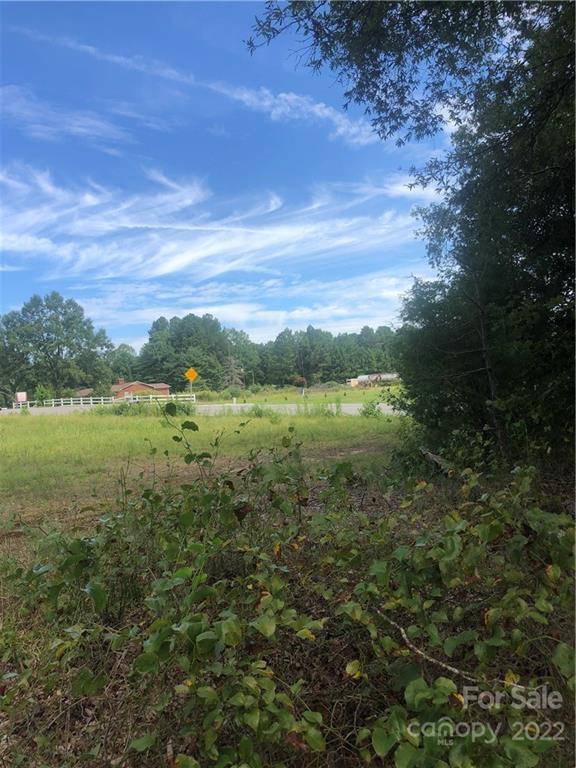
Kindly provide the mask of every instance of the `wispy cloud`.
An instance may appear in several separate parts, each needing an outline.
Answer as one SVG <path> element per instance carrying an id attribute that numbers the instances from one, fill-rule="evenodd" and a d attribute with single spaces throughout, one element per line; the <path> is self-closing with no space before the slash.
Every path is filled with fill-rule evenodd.
<path id="1" fill-rule="evenodd" d="M 317 102 L 309 96 L 290 92 L 274 93 L 267 88 L 262 87 L 257 89 L 231 86 L 224 83 L 211 83 L 207 87 L 214 91 L 243 104 L 247 108 L 266 114 L 274 121 L 301 121 L 327 124 L 330 129 L 330 139 L 340 139 L 349 144 L 361 146 L 376 143 L 380 140 L 366 120 L 352 119 L 340 111 L 322 102 Z"/>
<path id="2" fill-rule="evenodd" d="M 5 251 L 44 256 L 50 275 L 57 276 L 90 274 L 98 278 L 138 274 L 145 279 L 184 272 L 204 281 L 232 272 L 273 272 L 302 264 L 327 264 L 336 256 L 371 255 L 412 241 L 414 223 L 408 212 L 400 213 L 386 206 L 386 187 L 376 185 L 342 186 L 322 201 L 294 206 L 286 205 L 274 192 L 241 201 L 212 196 L 205 184 L 196 179 L 171 179 L 156 168 L 146 172 L 149 182 L 144 191 L 128 192 L 85 181 L 82 186 L 65 186 L 55 182 L 50 173 L 23 166 L 4 173 L 0 182 L 10 187 L 12 194 L 3 198 L 3 247 Z"/>
<path id="3" fill-rule="evenodd" d="M 161 315 L 181 317 L 189 313 L 214 315 L 226 326 L 242 328 L 256 341 L 264 341 L 275 337 L 283 328 L 304 329 L 310 324 L 322 327 L 335 333 L 358 331 L 365 325 L 395 325 L 399 302 L 413 282 L 409 271 L 400 275 L 383 270 L 353 277 L 333 280 L 302 280 L 280 277 L 250 283 L 217 281 L 202 285 L 183 283 L 171 285 L 155 282 L 107 284 L 105 288 L 87 284 L 74 286 L 75 294 L 88 314 L 97 324 L 112 325 L 124 329 L 117 341 L 126 340 L 138 347 L 144 341 L 136 329 L 150 324 Z M 417 276 L 428 277 L 427 270 L 415 269 Z"/>
<path id="4" fill-rule="evenodd" d="M 0 87 L 0 103 L 4 119 L 16 125 L 26 134 L 34 139 L 57 142 L 75 139 L 107 153 L 118 154 L 117 146 L 135 142 L 132 131 L 132 125 L 137 124 L 148 130 L 167 132 L 177 125 L 175 121 L 145 113 L 128 102 L 103 102 L 101 114 L 91 110 L 70 109 L 39 98 L 31 88 L 11 84 Z"/>
<path id="5" fill-rule="evenodd" d="M 192 74 L 185 73 L 177 70 L 162 62 L 142 56 L 129 56 L 116 54 L 104 51 L 94 46 L 82 43 L 69 37 L 52 37 L 29 28 L 13 26 L 13 30 L 33 40 L 63 47 L 92 57 L 99 60 L 129 69 L 184 84 L 193 84 L 195 80 Z"/>
<path id="6" fill-rule="evenodd" d="M 59 141 L 72 137 L 105 148 L 110 144 L 126 143 L 132 140 L 129 133 L 105 118 L 91 111 L 82 111 L 66 109 L 39 99 L 30 89 L 15 85 L 5 85 L 0 88 L 0 101 L 4 119 L 14 122 L 27 134 L 33 138 L 50 141 Z"/>
<path id="7" fill-rule="evenodd" d="M 385 180 L 323 185 L 310 191 L 310 199 L 295 206 L 272 192 L 231 200 L 211 192 L 200 179 L 173 179 L 157 168 L 146 169 L 140 191 L 125 191 L 86 180 L 82 185 L 63 184 L 49 173 L 25 166 L 14 166 L 0 175 L 0 183 L 11 191 L 3 197 L 3 227 L 1 246 L 8 258 L 16 256 L 22 265 L 33 267 L 40 279 L 65 279 L 96 323 L 121 329 L 119 338 L 128 339 L 126 328 L 134 328 L 134 339 L 141 335 L 141 327 L 162 314 L 213 313 L 225 324 L 243 328 L 259 341 L 275 336 L 283 327 L 304 328 L 309 324 L 322 325 L 336 332 L 393 322 L 401 295 L 409 288 L 412 272 L 422 274 L 422 259 L 414 245 L 414 223 L 408 211 L 398 211 L 391 207 L 390 191 L 394 184 Z M 338 262 L 340 278 L 330 278 Z"/>
<path id="8" fill-rule="evenodd" d="M 0 264 L 0 272 L 14 272 L 23 271 L 23 267 L 1 263 Z"/>
<path id="9" fill-rule="evenodd" d="M 329 126 L 330 138 L 340 140 L 351 146 L 362 146 L 379 142 L 369 122 L 362 118 L 353 118 L 339 110 L 320 101 L 316 101 L 308 95 L 291 92 L 274 93 L 266 87 L 252 88 L 221 82 L 197 80 L 192 73 L 177 69 L 163 62 L 138 55 L 121 55 L 105 51 L 95 46 L 83 43 L 68 37 L 51 37 L 27 28 L 13 27 L 14 31 L 24 35 L 31 39 L 59 46 L 123 68 L 171 81 L 184 85 L 207 89 L 242 105 L 250 110 L 264 114 L 274 121 L 299 121 Z"/>

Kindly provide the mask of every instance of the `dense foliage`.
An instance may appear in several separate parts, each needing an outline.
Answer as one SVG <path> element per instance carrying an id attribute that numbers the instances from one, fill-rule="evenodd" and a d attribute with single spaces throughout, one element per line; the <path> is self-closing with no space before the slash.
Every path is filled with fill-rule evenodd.
<path id="1" fill-rule="evenodd" d="M 574 308 L 574 3 L 517 2 L 401 2 L 381 3 L 271 2 L 257 23 L 252 48 L 291 29 L 301 36 L 305 63 L 317 70 L 328 66 L 346 86 L 346 99 L 365 106 L 382 138 L 423 138 L 452 123 L 452 149 L 414 172 L 414 183 L 431 184 L 442 193 L 443 202 L 420 211 L 431 264 L 439 270 L 437 281 L 416 283 L 403 308 L 404 327 L 399 331 L 398 366 L 408 395 L 401 404 L 431 431 L 438 444 L 446 443 L 455 429 L 468 436 L 479 430 L 502 457 L 533 450 L 571 453 L 574 417 L 573 378 Z"/>
<path id="2" fill-rule="evenodd" d="M 455 134 L 450 159 L 451 180 L 443 203 L 422 212 L 431 262 L 439 268 L 440 278 L 436 283 L 416 285 L 405 305 L 401 367 L 418 420 L 446 435 L 453 428 L 481 429 L 486 425 L 503 454 L 527 443 L 543 444 L 561 454 L 569 450 L 573 436 L 574 250 L 574 131 L 573 8 L 566 4 L 554 12 L 549 26 L 540 28 L 525 44 L 525 67 L 497 87 L 495 96 L 476 105 L 472 120 Z M 432 163 L 428 171 L 434 178 L 442 168 Z"/>
<path id="3" fill-rule="evenodd" d="M 169 321 L 162 317 L 153 323 L 148 343 L 144 345 L 138 360 L 139 369 L 147 380 L 164 380 L 176 389 L 183 388 L 182 372 L 191 364 L 198 370 L 205 385 L 214 389 L 238 385 L 261 384 L 283 385 L 288 384 L 310 385 L 318 382 L 341 381 L 361 373 L 384 372 L 393 370 L 393 331 L 386 327 L 362 329 L 360 333 L 345 333 L 334 336 L 330 333 L 310 326 L 304 331 L 283 330 L 274 341 L 261 344 L 252 343 L 246 333 L 233 329 L 224 329 L 212 315 L 197 316 L 189 315 L 182 318 L 174 317 Z"/>
<path id="4" fill-rule="evenodd" d="M 305 467 L 293 428 L 284 436 L 281 447 L 252 452 L 235 472 L 217 471 L 215 461 L 224 436 L 218 437 L 208 453 L 194 449 L 195 422 L 171 423 L 190 469 L 180 488 L 150 487 L 137 496 L 124 495 L 124 507 L 105 516 L 89 536 L 56 535 L 45 540 L 36 564 L 11 570 L 0 652 L 5 667 L 0 698 L 5 720 L 0 755 L 10 765 L 169 766 L 173 768 L 394 765 L 398 768 L 525 768 L 573 765 L 568 733 L 573 685 L 571 519 L 562 510 L 562 492 L 541 494 L 530 468 L 518 468 L 500 485 L 469 469 L 448 479 L 409 480 L 404 492 L 392 467 L 378 477 L 361 476 L 347 462 L 312 472 Z M 557 707 L 515 706 L 545 691 L 555 691 Z"/>
<path id="5" fill-rule="evenodd" d="M 84 316 L 84 311 L 78 303 L 71 299 L 65 300 L 58 292 L 52 292 L 43 299 L 35 294 L 19 311 L 12 311 L 0 317 L 0 391 L 5 401 L 11 401 L 16 391 L 32 390 L 40 385 L 56 393 L 81 384 L 96 387 L 109 384 L 111 372 L 106 362 L 106 355 L 113 346 L 103 330 L 95 331 L 92 322 Z"/>

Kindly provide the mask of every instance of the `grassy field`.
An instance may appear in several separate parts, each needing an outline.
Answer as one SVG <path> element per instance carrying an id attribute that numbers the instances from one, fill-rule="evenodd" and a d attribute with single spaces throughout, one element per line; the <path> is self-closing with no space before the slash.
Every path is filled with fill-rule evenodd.
<path id="1" fill-rule="evenodd" d="M 153 472 L 161 478 L 175 474 L 179 477 L 189 471 L 181 459 L 181 448 L 172 440 L 173 430 L 159 417 L 129 417 L 86 414 L 73 414 L 65 416 L 17 416 L 0 420 L 0 519 L 4 522 L 15 515 L 31 519 L 42 519 L 76 517 L 83 507 L 108 504 L 117 498 L 119 478 L 126 476 L 131 483 L 142 474 L 148 479 Z M 248 420 L 238 416 L 195 417 L 200 430 L 193 434 L 193 443 L 200 450 L 208 449 L 217 432 L 225 431 L 221 451 L 222 461 L 236 461 L 250 449 L 278 444 L 290 425 L 294 425 L 307 457 L 332 459 L 353 456 L 360 460 L 365 455 L 387 452 L 396 440 L 399 418 L 368 419 L 360 417 L 282 416 L 276 415 L 272 418 L 253 418 L 237 434 L 238 424 Z"/>
<path id="2" fill-rule="evenodd" d="M 291 386 L 282 388 L 266 387 L 258 392 L 254 393 L 247 389 L 242 390 L 235 400 L 240 403 L 244 402 L 265 404 L 300 403 L 320 404 L 325 403 L 365 403 L 375 399 L 382 393 L 381 388 L 344 387 L 331 389 L 311 388 L 305 389 L 303 395 L 301 388 Z M 230 402 L 232 398 L 227 391 L 215 392 L 200 389 L 197 393 L 198 402 Z M 394 385 L 389 391 L 397 391 L 399 385 Z"/>

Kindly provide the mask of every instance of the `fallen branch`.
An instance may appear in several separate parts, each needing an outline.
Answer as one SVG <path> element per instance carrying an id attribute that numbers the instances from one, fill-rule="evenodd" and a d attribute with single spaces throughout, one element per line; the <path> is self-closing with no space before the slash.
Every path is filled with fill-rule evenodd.
<path id="1" fill-rule="evenodd" d="M 537 689 L 524 686 L 517 683 L 513 683 L 497 678 L 490 680 L 483 680 L 453 666 L 432 657 L 420 649 L 412 643 L 403 627 L 377 609 L 374 609 L 377 615 L 399 631 L 406 645 L 415 653 L 430 662 L 442 668 L 467 680 L 482 685 L 489 685 L 500 684 L 506 686 L 512 687 L 529 692 L 535 692 Z"/>
<path id="2" fill-rule="evenodd" d="M 450 476 L 454 471 L 454 467 L 447 461 L 441 457 L 434 454 L 424 447 L 421 447 L 419 450 L 425 460 L 432 464 L 441 470 L 446 476 Z"/>

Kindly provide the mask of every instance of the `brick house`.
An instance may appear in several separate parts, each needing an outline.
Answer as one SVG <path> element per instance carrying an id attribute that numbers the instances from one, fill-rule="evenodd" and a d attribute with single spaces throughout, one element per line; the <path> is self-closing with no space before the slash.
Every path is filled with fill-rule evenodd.
<path id="1" fill-rule="evenodd" d="M 133 395 L 150 395 L 160 397 L 168 397 L 170 394 L 170 388 L 168 384 L 162 383 L 147 383 L 138 381 L 126 382 L 123 378 L 119 378 L 116 384 L 111 386 L 111 394 L 117 399 L 129 398 Z"/>

